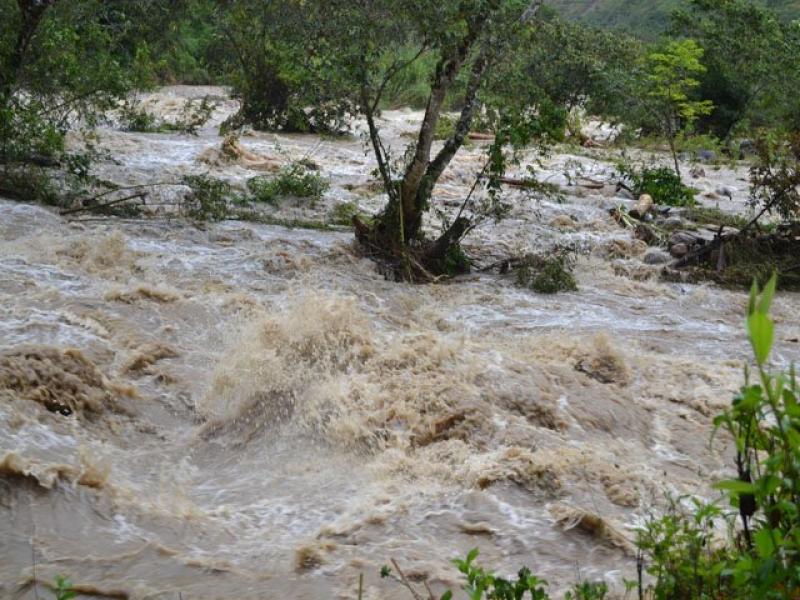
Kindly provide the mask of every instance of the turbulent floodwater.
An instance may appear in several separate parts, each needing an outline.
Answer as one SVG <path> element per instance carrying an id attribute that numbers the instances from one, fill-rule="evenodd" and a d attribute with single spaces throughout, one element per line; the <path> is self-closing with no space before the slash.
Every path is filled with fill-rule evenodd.
<path id="1" fill-rule="evenodd" d="M 709 449 L 710 420 L 738 387 L 747 350 L 742 330 L 745 295 L 711 287 L 657 281 L 657 269 L 641 262 L 642 249 L 607 216 L 614 188 L 590 189 L 569 182 L 608 180 L 612 167 L 598 159 L 558 154 L 545 158 L 541 177 L 564 186 L 565 202 L 529 201 L 512 194 L 513 212 L 503 226 L 485 225 L 471 238 L 469 250 L 483 259 L 566 240 L 585 250 L 577 269 L 579 292 L 544 297 L 515 287 L 511 279 L 489 274 L 467 276 L 444 285 L 416 286 L 388 282 L 352 247 L 350 232 L 321 232 L 230 221 L 201 228 L 174 219 L 124 220 L 61 217 L 47 208 L 0 200 L 0 597 L 48 597 L 47 584 L 62 572 L 86 595 L 114 598 L 355 598 L 359 573 L 365 573 L 365 598 L 403 598 L 402 589 L 378 577 L 379 567 L 394 557 L 412 577 L 426 577 L 436 591 L 459 584 L 449 559 L 479 546 L 483 562 L 507 574 L 526 564 L 552 582 L 605 579 L 621 597 L 622 580 L 635 574 L 631 529 L 663 506 L 665 494 L 710 494 L 708 484 L 727 471 L 723 442 Z M 183 174 L 209 172 L 240 185 L 256 173 L 242 165 L 209 165 L 197 160 L 221 144 L 214 127 L 236 107 L 226 100 L 200 137 L 101 131 L 101 143 L 114 159 L 98 165 L 99 174 L 120 184 L 176 180 Z M 360 140 L 259 134 L 241 138 L 249 151 L 283 161 L 310 156 L 333 185 L 320 206 L 281 208 L 283 216 L 318 217 L 341 201 L 354 200 L 369 211 L 382 204 L 370 185 L 372 165 Z M 779 364 L 798 359 L 800 296 L 783 294 L 776 301 Z M 435 194 L 444 205 L 462 198 L 480 167 L 481 149 L 475 146 L 459 156 Z M 725 208 L 744 210 L 743 173 L 722 169 L 694 182 L 708 192 L 725 183 L 735 192 Z M 146 107 L 163 116 L 179 110 L 185 97 L 210 90 L 167 89 L 145 99 Z M 387 113 L 384 126 L 396 149 L 421 115 L 400 111 Z"/>

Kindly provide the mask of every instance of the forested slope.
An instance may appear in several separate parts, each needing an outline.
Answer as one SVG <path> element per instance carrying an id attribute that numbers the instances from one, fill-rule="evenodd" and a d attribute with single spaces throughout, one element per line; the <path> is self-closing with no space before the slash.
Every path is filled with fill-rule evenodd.
<path id="1" fill-rule="evenodd" d="M 587 23 L 604 27 L 619 28 L 647 37 L 660 33 L 667 26 L 670 13 L 686 3 L 682 0 L 549 0 L 548 4 L 564 16 Z M 800 0 L 767 0 L 763 3 L 772 8 L 787 19 L 800 19 Z"/>

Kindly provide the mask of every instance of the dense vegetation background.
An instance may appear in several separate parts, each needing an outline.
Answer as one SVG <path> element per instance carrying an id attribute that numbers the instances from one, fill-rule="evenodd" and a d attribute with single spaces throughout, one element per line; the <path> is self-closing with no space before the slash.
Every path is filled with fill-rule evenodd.
<path id="1" fill-rule="evenodd" d="M 671 13 L 684 4 L 681 0 L 552 0 L 548 3 L 562 16 L 591 25 L 621 29 L 645 37 L 655 37 L 668 27 Z M 800 17 L 800 3 L 796 0 L 766 0 L 763 4 L 772 9 L 783 18 L 788 20 Z"/>

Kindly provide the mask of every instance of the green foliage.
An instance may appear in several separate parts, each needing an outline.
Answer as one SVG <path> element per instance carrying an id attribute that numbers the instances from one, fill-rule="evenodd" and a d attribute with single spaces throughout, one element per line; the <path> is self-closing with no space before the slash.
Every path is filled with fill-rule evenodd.
<path id="1" fill-rule="evenodd" d="M 672 33 L 695 39 L 704 50 L 703 63 L 707 69 L 698 76 L 701 83 L 698 93 L 714 103 L 714 111 L 700 117 L 698 125 L 702 130 L 712 132 L 727 141 L 737 129 L 768 126 L 782 126 L 788 115 L 796 105 L 796 90 L 800 82 L 800 74 L 796 67 L 800 58 L 800 42 L 796 26 L 781 21 L 777 13 L 760 3 L 749 0 L 691 0 L 686 7 L 673 15 Z M 795 3 L 795 18 L 799 15 L 800 4 Z"/>
<path id="2" fill-rule="evenodd" d="M 560 14 L 567 18 L 572 19 L 594 26 L 629 31 L 644 38 L 653 39 L 663 32 L 669 22 L 669 14 L 679 5 L 681 0 L 602 0 L 590 3 L 576 2 L 572 0 L 550 0 L 549 4 Z"/>
<path id="3" fill-rule="evenodd" d="M 548 582 L 532 574 L 530 568 L 524 567 L 519 570 L 515 579 L 507 579 L 499 576 L 477 564 L 476 560 L 479 555 L 478 547 L 470 550 L 464 559 L 457 558 L 452 561 L 464 577 L 465 583 L 462 588 L 469 600 L 551 600 L 547 590 Z M 604 583 L 582 582 L 574 585 L 572 589 L 565 594 L 564 600 L 605 600 L 609 587 Z M 394 575 L 392 569 L 385 565 L 380 570 L 381 579 L 392 578 L 404 586 L 414 598 L 422 598 L 401 571 L 399 577 Z M 447 590 L 440 596 L 440 600 L 451 600 L 454 596 L 452 590 Z M 426 588 L 428 598 L 434 599 L 430 589 Z"/>
<path id="4" fill-rule="evenodd" d="M 617 169 L 621 177 L 629 182 L 631 190 L 637 197 L 643 194 L 649 194 L 656 204 L 675 206 L 693 206 L 695 202 L 695 193 L 693 189 L 683 184 L 679 176 L 671 169 L 664 167 L 645 167 L 640 170 L 625 164 L 619 164 Z"/>
<path id="5" fill-rule="evenodd" d="M 329 222 L 335 225 L 346 226 L 351 226 L 353 218 L 357 216 L 361 219 L 361 221 L 367 224 L 371 223 L 372 217 L 361 212 L 357 202 L 353 201 L 347 201 L 335 205 L 328 213 L 328 218 Z"/>
<path id="6" fill-rule="evenodd" d="M 183 180 L 185 184 L 191 188 L 192 193 L 185 206 L 185 215 L 197 221 L 217 221 L 225 219 L 228 215 L 228 204 L 232 196 L 231 186 L 228 182 L 210 177 L 206 175 L 186 175 Z"/>
<path id="7" fill-rule="evenodd" d="M 670 15 L 685 3 L 681 0 L 598 0 L 591 2 L 577 2 L 573 0 L 549 0 L 548 4 L 565 17 L 591 25 L 628 31 L 642 38 L 654 39 L 668 28 L 670 21 Z M 761 3 L 773 8 L 786 21 L 800 17 L 800 3 L 796 0 L 766 0 Z"/>
<path id="8" fill-rule="evenodd" d="M 445 253 L 443 271 L 447 275 L 452 276 L 469 272 L 471 264 L 470 260 L 463 250 L 460 245 L 455 244 L 450 246 Z"/>
<path id="9" fill-rule="evenodd" d="M 402 69 L 387 83 L 381 103 L 382 107 L 389 108 L 410 107 L 419 109 L 424 108 L 430 94 L 430 83 L 435 64 L 434 57 L 430 54 L 425 54 L 418 59 L 412 61 L 417 51 L 413 46 L 403 46 L 396 50 L 389 49 L 388 53 L 380 59 L 382 62 L 381 69 L 385 71 L 394 64 L 410 62 L 407 68 Z"/>
<path id="10" fill-rule="evenodd" d="M 523 257 L 516 272 L 518 285 L 525 287 L 542 294 L 552 294 L 560 292 L 577 290 L 577 284 L 573 274 L 575 260 L 574 255 L 569 250 L 558 248 L 546 255 L 529 254 Z"/>
<path id="11" fill-rule="evenodd" d="M 523 50 L 502 62 L 489 75 L 483 99 L 491 105 L 512 106 L 519 110 L 520 105 L 534 108 L 545 99 L 556 107 L 569 113 L 575 113 L 577 109 L 584 110 L 595 116 L 612 117 L 625 112 L 627 99 L 620 89 L 620 82 L 642 54 L 641 44 L 633 38 L 620 34 L 575 24 L 547 14 L 533 21 L 524 31 L 520 46 Z"/>
<path id="12" fill-rule="evenodd" d="M 683 508 L 678 502 L 672 501 L 669 509 L 663 517 L 651 520 L 638 532 L 637 546 L 649 559 L 647 571 L 655 581 L 651 589 L 652 597 L 658 600 L 684 599 L 689 600 L 699 600 L 705 598 L 730 598 L 730 587 L 721 576 L 724 566 L 730 557 L 727 548 L 718 546 L 714 540 L 715 522 L 721 518 L 722 512 L 718 507 L 691 500 L 692 509 Z"/>
<path id="13" fill-rule="evenodd" d="M 126 106 L 122 109 L 121 116 L 122 129 L 125 131 L 143 133 L 153 133 L 161 131 L 159 123 L 155 115 L 149 113 L 145 110 L 134 106 Z"/>
<path id="14" fill-rule="evenodd" d="M 48 171 L 35 165 L 20 165 L 13 167 L 5 166 L 0 172 L 0 191 L 5 195 L 10 195 L 16 199 L 28 202 L 35 202 L 52 206 L 60 206 L 63 202 L 63 198 L 56 186 L 55 182 Z"/>
<path id="15" fill-rule="evenodd" d="M 0 0 L 0 109 L 0 187 L 23 199 L 65 204 L 73 197 L 83 192 L 90 181 L 89 168 L 95 152 L 92 146 L 91 131 L 133 86 L 152 84 L 151 61 L 146 36 L 135 24 L 156 16 L 148 12 L 146 5 L 167 4 L 174 7 L 182 3 L 161 3 L 127 0 L 111 3 L 94 0 L 83 2 L 45 2 L 30 0 Z M 73 154 L 66 148 L 65 135 L 71 129 L 82 136 L 85 148 L 82 155 Z M 53 178 L 52 185 L 38 185 L 43 178 Z"/>
<path id="16" fill-rule="evenodd" d="M 28 162 L 33 157 L 48 157 L 58 162 L 65 153 L 64 136 L 71 121 L 78 117 L 88 126 L 95 124 L 105 110 L 124 93 L 130 82 L 114 52 L 114 40 L 111 33 L 99 23 L 104 9 L 101 3 L 92 1 L 84 3 L 79 7 L 72 3 L 39 3 L 28 0 L 17 3 L 9 0 L 0 0 L 0 12 L 4 17 L 0 30 L 0 163 Z"/>
<path id="17" fill-rule="evenodd" d="M 235 96 L 242 102 L 240 112 L 223 125 L 224 132 L 246 124 L 262 130 L 282 130 L 298 132 L 336 132 L 344 127 L 346 114 L 356 111 L 339 86 L 340 73 L 333 60 L 333 49 L 324 47 L 314 31 L 329 16 L 318 13 L 326 8 L 317 2 L 299 3 L 263 2 L 259 0 L 233 0 L 219 16 L 220 42 L 219 52 L 227 58 L 224 67 Z"/>
<path id="18" fill-rule="evenodd" d="M 508 580 L 491 573 L 474 563 L 480 551 L 476 548 L 469 552 L 465 559 L 456 559 L 452 561 L 467 580 L 463 589 L 471 600 L 519 600 L 528 593 L 531 600 L 547 600 L 549 596 L 546 591 L 547 582 L 533 575 L 529 569 L 524 567 L 518 572 L 516 580 Z"/>
<path id="19" fill-rule="evenodd" d="M 677 151 L 682 153 L 684 152 L 692 154 L 696 158 L 698 153 L 706 151 L 712 152 L 717 156 L 721 156 L 723 152 L 723 144 L 717 137 L 712 134 L 691 133 L 681 132 L 677 137 L 675 143 Z"/>
<path id="20" fill-rule="evenodd" d="M 608 585 L 604 582 L 587 582 L 585 581 L 574 585 L 572 590 L 568 591 L 565 595 L 564 600 L 605 600 L 608 593 Z"/>
<path id="21" fill-rule="evenodd" d="M 307 199 L 313 204 L 320 199 L 330 186 L 329 182 L 317 173 L 310 170 L 300 163 L 294 163 L 281 169 L 275 177 L 259 176 L 249 179 L 247 185 L 252 201 L 276 205 L 284 198 Z"/>
<path id="22" fill-rule="evenodd" d="M 703 276 L 729 287 L 744 289 L 754 280 L 765 281 L 775 272 L 779 273 L 780 288 L 786 290 L 800 290 L 800 275 L 797 271 L 797 257 L 800 252 L 800 243 L 789 236 L 770 234 L 772 235 L 741 235 L 733 238 L 725 244 L 724 255 L 726 263 L 725 267 L 721 272 L 717 272 L 713 258 L 702 273 Z"/>
<path id="23" fill-rule="evenodd" d="M 436 126 L 434 134 L 434 138 L 438 140 L 446 140 L 454 135 L 456 122 L 452 117 L 446 114 L 440 116 Z"/>
<path id="24" fill-rule="evenodd" d="M 676 140 L 681 133 L 686 131 L 700 116 L 708 114 L 712 111 L 713 105 L 710 101 L 693 99 L 692 94 L 701 82 L 695 77 L 707 71 L 701 61 L 703 50 L 693 39 L 685 40 L 668 40 L 647 55 L 645 67 L 639 86 L 639 92 L 643 107 L 642 124 L 652 127 L 667 139 L 674 158 L 676 174 L 680 175 L 676 154 Z"/>
<path id="25" fill-rule="evenodd" d="M 720 226 L 742 229 L 748 223 L 748 219 L 740 214 L 736 214 L 724 212 L 719 209 L 699 206 L 695 205 L 690 207 L 683 213 L 683 217 L 687 220 L 702 225 L 709 225 L 717 228 Z"/>
<path id="26" fill-rule="evenodd" d="M 72 588 L 70 581 L 60 574 L 55 579 L 55 600 L 72 600 L 77 597 L 77 593 Z"/>

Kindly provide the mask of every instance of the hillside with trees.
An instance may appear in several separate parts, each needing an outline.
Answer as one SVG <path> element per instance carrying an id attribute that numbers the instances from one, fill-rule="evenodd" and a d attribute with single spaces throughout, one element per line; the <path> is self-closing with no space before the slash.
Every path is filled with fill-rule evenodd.
<path id="1" fill-rule="evenodd" d="M 681 0 L 659 0 L 655 1 L 643 0 L 549 0 L 548 5 L 565 18 L 576 20 L 589 25 L 617 29 L 647 38 L 653 38 L 668 28 L 671 14 L 686 4 Z M 800 4 L 795 0 L 765 0 L 763 4 L 774 10 L 782 19 L 789 20 L 800 18 Z"/>

